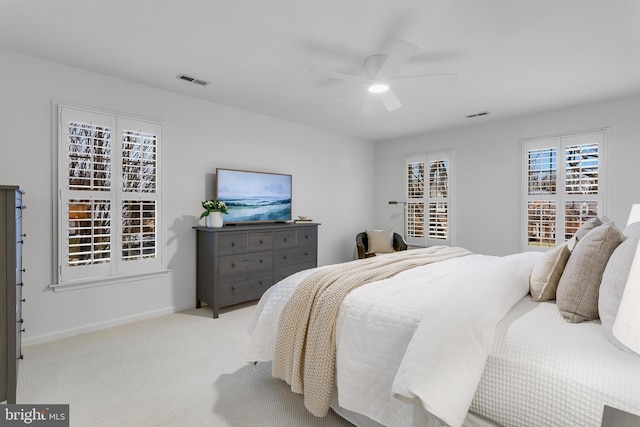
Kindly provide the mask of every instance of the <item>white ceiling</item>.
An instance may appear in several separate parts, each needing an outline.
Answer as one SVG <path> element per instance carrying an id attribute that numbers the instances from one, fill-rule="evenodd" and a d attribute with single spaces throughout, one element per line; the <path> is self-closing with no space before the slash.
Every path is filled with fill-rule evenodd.
<path id="1" fill-rule="evenodd" d="M 640 0 L 220 0 L 0 0 L 0 48 L 30 55 L 209 101 L 376 141 L 627 95 L 640 93 Z M 389 113 L 378 100 L 363 91 L 326 103 L 357 88 L 354 84 L 309 72 L 310 68 L 361 74 L 366 56 L 387 52 L 398 38 L 417 44 L 420 48 L 401 73 L 408 74 L 459 72 L 459 81 L 453 88 L 419 84 L 394 89 L 404 107 Z M 212 83 L 203 87 L 175 79 L 180 72 Z M 488 110 L 490 115 L 469 119 L 464 116 Z"/>

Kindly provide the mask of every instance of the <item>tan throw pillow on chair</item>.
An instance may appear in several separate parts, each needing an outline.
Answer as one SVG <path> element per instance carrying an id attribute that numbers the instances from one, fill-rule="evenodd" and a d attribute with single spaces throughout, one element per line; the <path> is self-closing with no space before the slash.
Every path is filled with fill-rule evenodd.
<path id="1" fill-rule="evenodd" d="M 393 230 L 366 230 L 368 241 L 368 253 L 389 253 L 394 252 L 393 243 Z"/>

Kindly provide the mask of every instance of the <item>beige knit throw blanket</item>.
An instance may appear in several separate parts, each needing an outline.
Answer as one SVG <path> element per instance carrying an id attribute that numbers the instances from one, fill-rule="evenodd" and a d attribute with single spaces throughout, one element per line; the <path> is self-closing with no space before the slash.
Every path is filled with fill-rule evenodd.
<path id="1" fill-rule="evenodd" d="M 272 376 L 284 380 L 290 385 L 293 392 L 303 394 L 305 406 L 313 415 L 320 417 L 327 415 L 330 404 L 335 382 L 336 345 L 335 338 L 335 323 L 340 305 L 348 293 L 358 287 L 368 283 L 384 279 L 411 268 L 470 254 L 465 248 L 438 246 L 428 248 L 405 251 L 330 266 L 313 273 L 302 281 L 282 310 L 279 321 L 272 368 Z"/>

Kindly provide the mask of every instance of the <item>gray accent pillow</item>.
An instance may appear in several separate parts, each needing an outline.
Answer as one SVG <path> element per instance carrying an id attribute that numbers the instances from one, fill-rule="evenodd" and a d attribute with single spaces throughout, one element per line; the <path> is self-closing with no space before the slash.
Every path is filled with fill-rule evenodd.
<path id="1" fill-rule="evenodd" d="M 599 218 L 595 217 L 590 219 L 580 226 L 578 230 L 576 231 L 575 236 L 578 241 L 584 237 L 590 231 L 599 226 L 603 225 L 603 221 Z"/>
<path id="2" fill-rule="evenodd" d="M 557 306 L 565 320 L 571 323 L 578 323 L 598 318 L 598 309 L 599 289 L 604 270 L 611 255 L 616 248 L 624 239 L 624 234 L 611 222 L 595 228 L 579 239 L 568 261 L 558 284 L 556 299 Z"/>
<path id="3" fill-rule="evenodd" d="M 530 292 L 532 300 L 538 302 L 552 300 L 556 298 L 556 290 L 566 264 L 571 253 L 568 247 L 568 242 L 565 243 L 545 252 L 543 256 L 536 262 L 530 276 Z"/>
<path id="4" fill-rule="evenodd" d="M 366 230 L 368 241 L 367 249 L 369 253 L 389 253 L 394 252 L 393 243 L 393 230 Z"/>
<path id="5" fill-rule="evenodd" d="M 626 239 L 615 249 L 610 258 L 605 269 L 599 291 L 598 309 L 601 320 L 604 333 L 608 340 L 617 347 L 624 350 L 628 350 L 625 346 L 616 339 L 612 332 L 612 328 L 618 311 L 636 249 L 640 240 L 640 222 L 636 222 L 626 227 L 624 233 Z"/>
<path id="6" fill-rule="evenodd" d="M 568 248 L 572 253 L 578 240 L 582 239 L 587 233 L 597 227 L 602 225 L 604 223 L 603 220 L 597 217 L 595 217 L 588 220 L 580 226 L 572 238 L 568 240 Z M 605 222 L 608 222 L 608 218 L 604 217 L 602 218 L 605 219 Z"/>

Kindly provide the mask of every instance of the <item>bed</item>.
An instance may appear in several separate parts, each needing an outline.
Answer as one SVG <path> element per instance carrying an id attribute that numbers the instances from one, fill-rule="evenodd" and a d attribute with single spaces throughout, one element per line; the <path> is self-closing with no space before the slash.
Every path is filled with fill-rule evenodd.
<path id="1" fill-rule="evenodd" d="M 605 305 L 610 294 L 620 294 L 621 267 L 631 246 L 640 239 L 640 226 L 620 232 L 610 250 L 602 247 L 602 235 L 615 234 L 610 223 L 593 223 L 581 230 L 580 237 L 548 253 L 527 252 L 501 257 L 470 253 L 460 248 L 435 247 L 402 252 L 299 272 L 274 285 L 259 301 L 249 328 L 252 339 L 247 361 L 272 363 L 274 375 L 292 385 L 292 391 L 305 394 L 305 405 L 314 415 L 322 416 L 329 407 L 357 426 L 599 426 L 605 404 L 632 413 L 640 414 L 640 356 L 626 349 L 608 332 L 612 319 L 603 308 L 603 319 L 589 319 L 589 309 L 568 292 L 568 282 L 597 282 L 602 295 L 596 295 L 596 304 Z M 300 290 L 315 280 L 338 275 L 341 270 L 350 278 L 363 275 L 373 279 L 352 286 L 335 302 L 335 294 L 329 298 L 335 309 L 315 309 L 317 305 L 329 307 L 327 301 L 302 295 Z M 601 263 L 601 272 L 586 278 L 573 272 L 586 261 L 592 266 Z M 311 323 L 325 311 L 335 318 L 318 333 Z M 387 274 L 372 273 L 380 263 L 384 272 L 393 264 L 406 263 L 409 256 L 411 267 Z M 541 273 L 551 278 L 534 289 L 533 276 Z M 596 255 L 583 251 L 592 242 L 598 243 Z M 293 329 L 287 330 L 287 318 L 294 311 L 298 317 L 288 319 Z M 615 292 L 603 288 L 616 280 Z M 297 296 L 303 304 L 292 310 Z M 547 286 L 555 281 L 553 293 Z"/>

